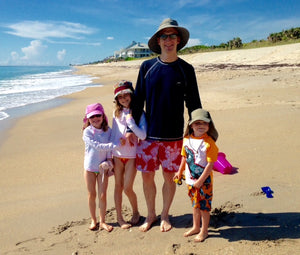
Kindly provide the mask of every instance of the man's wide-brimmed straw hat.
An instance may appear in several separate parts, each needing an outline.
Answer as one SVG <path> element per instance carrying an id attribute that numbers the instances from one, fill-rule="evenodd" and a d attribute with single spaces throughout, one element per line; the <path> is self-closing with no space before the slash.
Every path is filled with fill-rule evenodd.
<path id="1" fill-rule="evenodd" d="M 163 29 L 169 28 L 173 28 L 177 29 L 178 32 L 181 39 L 180 38 L 180 42 L 177 46 L 177 51 L 178 51 L 184 47 L 187 43 L 189 39 L 189 32 L 186 28 L 178 26 L 178 25 L 177 21 L 170 18 L 166 18 L 168 19 L 163 20 L 158 29 L 148 42 L 149 49 L 156 53 L 160 54 L 161 53 L 161 49 L 157 42 L 157 39 L 160 33 Z"/>
<path id="2" fill-rule="evenodd" d="M 214 141 L 216 141 L 218 137 L 218 133 L 214 125 L 213 121 L 209 112 L 203 109 L 200 108 L 195 110 L 191 112 L 191 118 L 188 124 L 189 126 L 196 121 L 201 120 L 206 122 L 209 123 L 209 129 L 207 133 L 208 135 L 212 137 Z"/>

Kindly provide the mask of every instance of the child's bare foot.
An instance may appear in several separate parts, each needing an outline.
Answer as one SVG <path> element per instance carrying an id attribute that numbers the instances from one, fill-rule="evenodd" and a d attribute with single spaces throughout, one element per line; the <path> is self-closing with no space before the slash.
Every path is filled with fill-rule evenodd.
<path id="1" fill-rule="evenodd" d="M 113 229 L 113 227 L 112 226 L 107 224 L 104 222 L 102 223 L 100 223 L 100 228 L 106 230 L 107 232 L 111 232 Z"/>
<path id="2" fill-rule="evenodd" d="M 90 230 L 93 231 L 98 229 L 98 227 L 99 227 L 97 222 L 93 221 L 92 221 L 89 227 Z"/>
<path id="3" fill-rule="evenodd" d="M 161 221 L 160 228 L 161 232 L 167 232 L 171 230 L 172 228 L 172 226 L 169 220 L 170 219 L 162 219 Z"/>
<path id="4" fill-rule="evenodd" d="M 131 226 L 132 225 L 126 222 L 122 219 L 121 219 L 117 221 L 119 222 L 118 223 L 122 229 L 129 229 Z"/>
<path id="5" fill-rule="evenodd" d="M 155 223 L 157 221 L 157 217 L 156 216 L 154 217 L 147 217 L 143 224 L 139 227 L 139 230 L 143 232 L 147 232 L 151 227 L 153 223 Z"/>
<path id="6" fill-rule="evenodd" d="M 194 239 L 194 242 L 203 242 L 207 237 L 208 239 L 208 233 L 204 233 L 203 235 L 203 233 L 199 233 Z"/>
<path id="7" fill-rule="evenodd" d="M 193 228 L 191 229 L 190 230 L 185 232 L 183 236 L 186 237 L 193 236 L 191 235 L 197 234 L 201 231 L 199 229 L 195 229 Z"/>
<path id="8" fill-rule="evenodd" d="M 130 222 L 132 225 L 137 225 L 140 219 L 140 214 L 138 213 L 134 214 L 133 215 L 131 219 Z"/>

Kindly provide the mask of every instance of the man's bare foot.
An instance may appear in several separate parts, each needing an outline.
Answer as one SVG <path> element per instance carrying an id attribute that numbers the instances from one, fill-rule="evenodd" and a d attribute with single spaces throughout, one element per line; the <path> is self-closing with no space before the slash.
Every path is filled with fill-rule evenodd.
<path id="1" fill-rule="evenodd" d="M 205 234 L 200 233 L 194 238 L 194 242 L 203 242 L 207 237 L 208 239 L 208 233 L 203 233 Z"/>
<path id="2" fill-rule="evenodd" d="M 97 230 L 99 226 L 97 222 L 93 221 L 92 221 L 89 227 L 90 230 L 92 231 Z"/>
<path id="3" fill-rule="evenodd" d="M 169 220 L 170 219 L 162 219 L 161 221 L 160 228 L 161 232 L 167 232 L 171 230 L 172 228 L 172 226 Z"/>
<path id="4" fill-rule="evenodd" d="M 156 222 L 157 221 L 157 217 L 156 216 L 154 217 L 147 217 L 143 224 L 139 227 L 139 230 L 143 232 L 146 232 L 151 228 L 152 224 Z"/>
<path id="5" fill-rule="evenodd" d="M 122 219 L 118 220 L 118 223 L 122 229 L 129 229 L 132 225 L 128 223 Z"/>
<path id="6" fill-rule="evenodd" d="M 135 214 L 134 213 L 130 221 L 130 224 L 135 225 L 137 225 L 140 220 L 140 214 L 138 213 Z"/>
<path id="7" fill-rule="evenodd" d="M 183 236 L 186 237 L 193 236 L 191 235 L 197 234 L 201 231 L 199 229 L 195 229 L 193 228 L 191 229 L 190 230 L 185 232 Z"/>
<path id="8" fill-rule="evenodd" d="M 100 223 L 100 228 L 106 230 L 107 232 L 111 232 L 113 229 L 113 227 L 112 226 L 107 224 L 103 222 L 104 223 Z"/>

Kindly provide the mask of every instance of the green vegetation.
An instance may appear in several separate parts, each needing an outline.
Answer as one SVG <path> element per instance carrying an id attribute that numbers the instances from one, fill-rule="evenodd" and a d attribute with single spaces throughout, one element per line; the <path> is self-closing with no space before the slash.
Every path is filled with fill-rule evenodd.
<path id="1" fill-rule="evenodd" d="M 300 27 L 296 27 L 298 28 L 293 28 L 288 30 L 284 30 L 281 32 L 277 33 L 273 33 L 269 35 L 268 40 L 268 41 L 273 42 L 284 41 L 298 39 L 300 38 Z"/>
<path id="2" fill-rule="evenodd" d="M 246 49 L 265 47 L 280 45 L 296 43 L 300 43 L 300 27 L 295 27 L 297 28 L 292 28 L 288 30 L 284 30 L 281 32 L 275 33 L 271 33 L 266 40 L 254 40 L 248 43 L 243 43 L 241 38 L 238 37 L 234 38 L 226 43 L 222 43 L 219 45 L 205 46 L 207 45 L 198 45 L 190 47 L 187 47 L 179 51 L 179 54 L 189 54 L 201 52 L 223 51 L 223 50 Z M 116 59 L 109 57 L 108 58 L 90 63 L 88 64 L 106 63 L 113 62 L 126 61 L 137 60 L 137 58 L 130 58 L 128 57 L 124 59 L 120 58 Z M 153 53 L 152 57 L 158 55 Z M 144 58 L 146 59 L 150 57 Z"/>
<path id="3" fill-rule="evenodd" d="M 238 37 L 234 38 L 226 43 L 222 43 L 219 45 L 215 45 L 209 46 L 199 45 L 185 48 L 179 51 L 179 54 L 189 54 L 199 52 L 207 52 L 221 50 L 244 49 L 273 46 L 294 43 L 300 43 L 300 27 L 292 28 L 288 30 L 284 30 L 281 32 L 276 33 L 272 33 L 268 36 L 267 40 L 254 40 L 248 43 L 242 43 L 242 39 Z"/>

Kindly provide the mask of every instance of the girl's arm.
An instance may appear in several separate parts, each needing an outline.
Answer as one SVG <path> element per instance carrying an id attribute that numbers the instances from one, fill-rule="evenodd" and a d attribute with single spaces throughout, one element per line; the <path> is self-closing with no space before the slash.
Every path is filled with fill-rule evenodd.
<path id="1" fill-rule="evenodd" d="M 84 131 L 83 136 L 83 141 L 84 141 L 86 145 L 90 146 L 99 151 L 109 151 L 116 147 L 112 142 L 107 143 L 103 143 L 99 141 L 94 139 L 92 135 L 87 132 Z"/>
<path id="2" fill-rule="evenodd" d="M 113 142 L 107 143 L 102 143 L 96 140 L 94 140 L 91 138 L 87 137 L 83 137 L 83 139 L 85 143 L 86 144 L 96 149 L 96 150 L 103 151 L 109 151 L 116 147 L 117 146 L 112 143 Z"/>
<path id="3" fill-rule="evenodd" d="M 181 161 L 179 168 L 179 170 L 175 174 L 173 178 L 174 182 L 176 179 L 180 180 L 185 169 L 186 161 L 186 157 L 182 156 Z"/>
<path id="4" fill-rule="evenodd" d="M 142 113 L 139 123 L 139 125 L 137 126 L 132 116 L 132 114 L 127 114 L 126 117 L 126 122 L 128 126 L 134 133 L 139 139 L 143 140 L 146 138 L 147 132 L 147 127 L 145 115 L 146 114 Z"/>
<path id="5" fill-rule="evenodd" d="M 211 172 L 213 168 L 214 162 L 209 162 L 206 166 L 203 172 L 196 182 L 194 183 L 194 187 L 199 188 L 203 185 L 206 179 L 207 179 Z"/>

